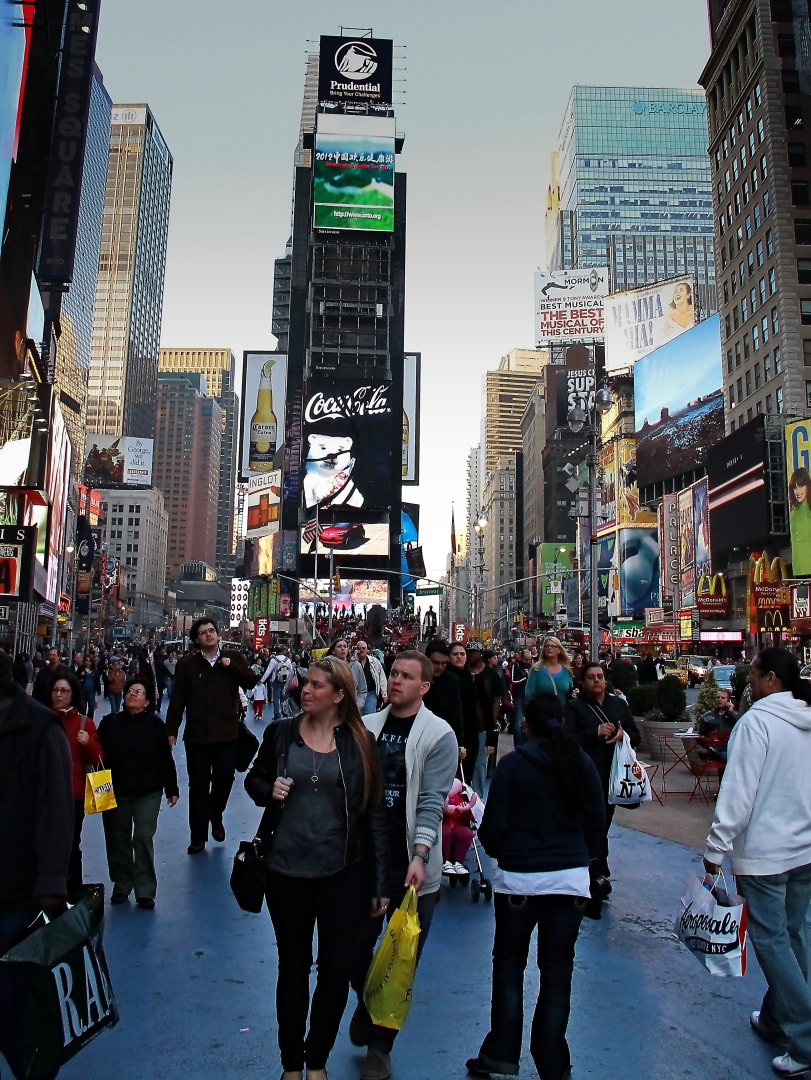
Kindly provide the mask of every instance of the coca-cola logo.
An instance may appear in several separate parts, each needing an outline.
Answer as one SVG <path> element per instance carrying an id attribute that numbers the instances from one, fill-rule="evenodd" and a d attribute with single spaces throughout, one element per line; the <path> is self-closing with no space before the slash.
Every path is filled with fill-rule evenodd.
<path id="1" fill-rule="evenodd" d="M 389 388 L 385 385 L 365 385 L 343 394 L 336 393 L 329 395 L 317 390 L 308 400 L 305 409 L 305 422 L 312 424 L 326 418 L 339 417 L 351 418 L 367 416 L 378 416 L 391 412 L 388 397 Z"/>

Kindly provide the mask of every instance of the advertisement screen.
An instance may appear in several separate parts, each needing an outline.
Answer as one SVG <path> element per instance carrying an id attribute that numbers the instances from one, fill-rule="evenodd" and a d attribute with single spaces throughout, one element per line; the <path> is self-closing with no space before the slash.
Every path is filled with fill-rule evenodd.
<path id="1" fill-rule="evenodd" d="M 274 459 L 279 448 L 284 444 L 287 371 L 287 354 L 264 352 L 244 352 L 243 361 L 241 408 L 242 412 L 240 458 L 240 480 L 246 481 L 255 476 L 265 475 L 274 469 Z"/>
<path id="2" fill-rule="evenodd" d="M 620 529 L 619 535 L 620 612 L 623 617 L 643 618 L 645 608 L 659 606 L 659 548 L 658 531 L 656 527 Z"/>
<path id="3" fill-rule="evenodd" d="M 577 406 L 588 412 L 593 409 L 599 374 L 592 350 L 580 344 L 569 347 L 566 352 L 565 366 L 555 368 L 548 368 L 548 372 L 554 372 L 556 390 L 557 426 L 565 428 L 568 424 L 567 416 L 571 408 Z"/>
<path id="4" fill-rule="evenodd" d="M 402 464 L 402 481 L 403 485 L 419 483 L 420 407 L 420 387 L 421 353 L 413 353 L 404 355 L 403 418 Z"/>
<path id="5" fill-rule="evenodd" d="M 720 441 L 724 434 L 724 408 L 720 337 L 720 316 L 716 314 L 639 361 L 634 368 L 634 381 L 637 481 L 641 487 L 686 473 L 705 464 L 707 448 Z"/>
<path id="6" fill-rule="evenodd" d="M 758 546 L 766 541 L 769 535 L 768 501 L 765 477 L 765 417 L 761 415 L 739 428 L 708 449 L 706 461 L 709 487 L 709 500 L 712 552 L 717 553 L 729 551 L 732 547 Z"/>
<path id="7" fill-rule="evenodd" d="M 313 158 L 313 200 L 315 228 L 393 232 L 394 226 L 395 118 L 336 114 L 319 114 Z"/>
<path id="8" fill-rule="evenodd" d="M 692 278 L 681 277 L 610 296 L 605 300 L 605 340 L 606 372 L 611 373 L 630 369 L 639 360 L 696 325 L 693 302 L 694 286 Z"/>
<path id="9" fill-rule="evenodd" d="M 793 576 L 811 575 L 811 420 L 788 423 L 785 428 L 786 446 L 786 459 L 789 497 L 789 521 L 791 541 Z"/>
<path id="10" fill-rule="evenodd" d="M 692 607 L 695 603 L 695 558 L 696 552 L 692 487 L 678 493 L 679 534 L 680 538 L 680 599 L 682 607 Z"/>
<path id="11" fill-rule="evenodd" d="M 337 558 L 340 554 L 389 556 L 389 525 L 385 523 L 373 523 L 353 521 L 320 526 L 320 536 L 317 544 L 314 536 L 309 536 L 306 525 L 301 531 L 301 553 L 306 554 L 328 555 L 332 551 Z"/>
<path id="12" fill-rule="evenodd" d="M 88 434 L 85 441 L 84 484 L 90 487 L 105 489 L 133 486 L 150 486 L 152 481 L 153 440 L 134 437 Z"/>
<path id="13" fill-rule="evenodd" d="M 602 339 L 604 332 L 604 300 L 608 291 L 608 266 L 584 270 L 537 271 L 534 276 L 535 288 L 535 322 L 537 343 L 547 343 L 555 341 Z"/>
<path id="14" fill-rule="evenodd" d="M 59 591 L 60 562 L 65 538 L 65 527 L 71 459 L 71 446 L 58 401 L 54 400 L 49 450 L 45 484 L 50 506 L 48 521 L 47 584 L 46 600 L 56 604 Z"/>
<path id="15" fill-rule="evenodd" d="M 563 601 L 563 580 L 573 572 L 577 546 L 573 543 L 542 543 L 538 549 L 539 566 L 538 571 L 540 579 L 539 590 L 541 597 L 541 612 L 545 615 L 555 614 L 557 606 Z"/>
<path id="16" fill-rule="evenodd" d="M 391 503 L 392 477 L 392 423 L 400 421 L 393 416 L 390 402 L 392 390 L 391 384 L 383 382 L 360 382 L 355 380 L 315 378 L 307 382 L 304 398 L 302 442 L 302 502 L 308 518 L 308 541 L 313 540 L 317 515 L 330 508 L 339 513 L 340 507 L 387 509 Z"/>
<path id="17" fill-rule="evenodd" d="M 366 103 L 382 105 L 392 105 L 393 42 L 387 39 L 363 38 L 356 39 L 333 36 L 321 36 L 319 61 L 318 102 L 361 104 Z"/>
<path id="18" fill-rule="evenodd" d="M 693 519 L 695 535 L 695 578 L 697 582 L 704 576 L 710 577 L 711 572 L 710 522 L 707 479 L 705 478 L 692 486 L 693 498 Z"/>
<path id="19" fill-rule="evenodd" d="M 245 500 L 244 536 L 251 539 L 269 535 L 279 531 L 280 525 L 281 481 L 281 470 L 276 470 L 263 476 L 252 477 L 248 482 Z"/>

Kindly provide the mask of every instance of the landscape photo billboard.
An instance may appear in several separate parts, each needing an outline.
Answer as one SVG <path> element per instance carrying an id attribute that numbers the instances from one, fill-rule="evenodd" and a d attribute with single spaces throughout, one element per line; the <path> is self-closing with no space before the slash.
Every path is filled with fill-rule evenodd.
<path id="1" fill-rule="evenodd" d="M 609 271 L 607 266 L 583 270 L 536 271 L 534 276 L 535 294 L 535 321 L 536 343 L 597 339 L 602 340 L 604 332 L 604 300 L 608 292 Z"/>
<path id="2" fill-rule="evenodd" d="M 708 449 L 706 461 L 708 477 L 711 545 L 713 554 L 726 552 L 733 548 L 751 545 L 759 546 L 767 541 L 770 531 L 765 466 L 765 416 L 759 415 L 730 434 Z"/>
<path id="3" fill-rule="evenodd" d="M 253 477 L 265 475 L 274 470 L 274 460 L 285 439 L 285 412 L 287 381 L 287 355 L 282 353 L 245 351 L 243 355 L 241 410 L 240 479 L 245 483 Z"/>
<path id="4" fill-rule="evenodd" d="M 84 484 L 91 488 L 106 489 L 134 486 L 151 486 L 154 440 L 136 437 L 87 434 L 85 440 Z"/>
<path id="5" fill-rule="evenodd" d="M 695 292 L 693 278 L 685 276 L 611 295 L 605 300 L 605 344 L 606 372 L 611 373 L 630 369 L 640 359 L 695 326 L 694 296 Z"/>
<path id="6" fill-rule="evenodd" d="M 406 353 L 404 357 L 403 412 L 402 460 L 401 465 L 403 485 L 419 484 L 420 407 L 421 365 L 421 353 Z"/>
<path id="7" fill-rule="evenodd" d="M 811 419 L 787 424 L 785 428 L 787 473 L 789 502 L 789 522 L 792 558 L 792 572 L 795 577 L 811 575 Z"/>
<path id="8" fill-rule="evenodd" d="M 659 577 L 659 546 L 658 529 L 654 526 L 649 527 L 625 528 L 619 530 L 619 558 L 620 614 L 626 617 L 643 618 L 645 608 L 658 607 L 660 600 Z"/>
<path id="9" fill-rule="evenodd" d="M 393 40 L 366 37 L 354 38 L 321 35 L 320 42 L 318 84 L 318 99 L 320 103 L 341 104 L 367 104 L 387 106 L 392 104 L 393 66 Z"/>
<path id="10" fill-rule="evenodd" d="M 704 466 L 708 448 L 721 440 L 724 434 L 724 407 L 720 337 L 720 316 L 716 314 L 643 358 L 634 367 L 634 384 L 637 481 L 640 487 L 684 474 Z"/>
<path id="11" fill-rule="evenodd" d="M 313 224 L 314 228 L 392 232 L 394 227 L 395 139 L 395 122 L 393 117 L 337 114 L 318 114 L 313 157 Z"/>

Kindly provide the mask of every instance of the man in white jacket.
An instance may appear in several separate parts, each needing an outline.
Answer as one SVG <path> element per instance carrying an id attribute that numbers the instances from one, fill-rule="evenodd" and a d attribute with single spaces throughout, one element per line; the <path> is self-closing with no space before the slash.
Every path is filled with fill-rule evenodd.
<path id="1" fill-rule="evenodd" d="M 772 648 L 761 650 L 752 662 L 750 676 L 753 705 L 736 724 L 729 739 L 727 764 L 704 857 L 704 867 L 711 875 L 719 874 L 724 857 L 729 858 L 739 893 L 747 900 L 749 936 L 769 987 L 760 1008 L 749 1020 L 758 1035 L 787 1051 L 773 1060 L 773 1068 L 780 1076 L 811 1078 L 811 992 L 808 985 L 809 953 L 808 912 L 811 901 L 811 695 L 811 684 L 800 679 L 798 661 L 784 649 Z"/>

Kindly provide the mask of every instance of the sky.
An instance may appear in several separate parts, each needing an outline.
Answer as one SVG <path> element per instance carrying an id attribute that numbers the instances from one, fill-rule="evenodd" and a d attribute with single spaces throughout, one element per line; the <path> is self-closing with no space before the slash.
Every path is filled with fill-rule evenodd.
<path id="1" fill-rule="evenodd" d="M 282 255 L 290 232 L 293 152 L 297 143 L 307 50 L 317 50 L 319 35 L 340 33 L 340 26 L 367 27 L 395 42 L 395 74 L 397 129 L 406 135 L 397 168 L 408 173 L 406 292 L 406 349 L 422 352 L 421 485 L 406 489 L 406 498 L 421 503 L 421 534 L 429 577 L 443 572 L 450 543 L 451 502 L 459 532 L 466 516 L 466 453 L 480 439 L 482 374 L 513 348 L 533 347 L 533 272 L 543 261 L 543 225 L 549 162 L 572 84 L 664 86 L 694 86 L 709 53 L 705 0 L 582 0 L 510 0 L 495 7 L 484 0 L 381 0 L 377 3 L 271 0 L 103 0 L 96 58 L 115 103 L 149 103 L 175 160 L 161 344 L 168 347 L 230 347 L 239 360 L 244 350 L 272 349 L 271 310 L 274 259 Z"/>

